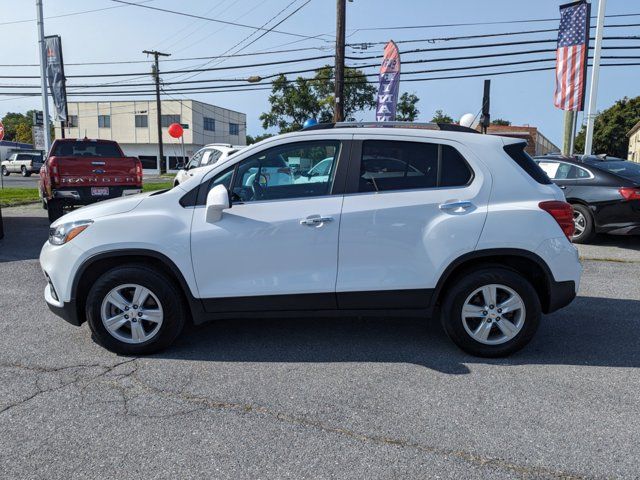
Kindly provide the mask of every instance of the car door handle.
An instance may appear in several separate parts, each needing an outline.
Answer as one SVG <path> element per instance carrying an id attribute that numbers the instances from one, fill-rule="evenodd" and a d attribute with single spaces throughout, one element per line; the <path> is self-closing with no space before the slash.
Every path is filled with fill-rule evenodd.
<path id="1" fill-rule="evenodd" d="M 324 216 L 316 215 L 312 215 L 305 218 L 307 219 L 300 220 L 300 224 L 302 225 L 311 226 L 315 226 L 320 225 L 324 223 L 333 221 L 333 217 Z"/>
<path id="2" fill-rule="evenodd" d="M 564 190 L 568 187 L 566 185 L 560 185 L 559 188 Z"/>
<path id="3" fill-rule="evenodd" d="M 447 211 L 460 212 L 468 210 L 474 207 L 473 203 L 469 201 L 456 201 L 444 203 L 439 205 L 440 210 Z"/>

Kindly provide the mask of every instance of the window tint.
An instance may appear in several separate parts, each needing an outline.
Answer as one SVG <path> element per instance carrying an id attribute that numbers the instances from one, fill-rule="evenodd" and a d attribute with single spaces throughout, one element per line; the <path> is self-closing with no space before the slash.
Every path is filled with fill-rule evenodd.
<path id="1" fill-rule="evenodd" d="M 604 161 L 597 163 L 597 167 L 611 173 L 621 176 L 621 177 L 636 181 L 640 180 L 640 164 L 628 161 L 620 160 L 622 161 Z"/>
<path id="2" fill-rule="evenodd" d="M 99 157 L 105 157 L 120 158 L 123 156 L 119 149 L 115 143 L 109 143 L 85 141 L 64 141 L 57 143 L 52 155 L 56 156 Z"/>
<path id="3" fill-rule="evenodd" d="M 504 150 L 509 156 L 513 160 L 532 178 L 537 182 L 541 184 L 550 184 L 552 183 L 550 179 L 543 169 L 533 160 L 525 150 L 526 143 L 515 143 L 503 147 Z"/>
<path id="4" fill-rule="evenodd" d="M 243 202 L 308 197 L 326 195 L 330 193 L 336 161 L 340 150 L 340 141 L 315 141 L 291 144 L 269 149 L 244 160 L 238 164 L 232 191 L 233 200 Z M 326 175 L 310 175 L 309 172 L 319 163 L 327 159 L 331 164 Z"/>
<path id="5" fill-rule="evenodd" d="M 364 141 L 360 170 L 359 192 L 382 191 L 427 188 L 462 186 L 468 184 L 472 177 L 472 173 L 463 157 L 453 147 L 429 143 L 394 141 L 376 141 Z"/>

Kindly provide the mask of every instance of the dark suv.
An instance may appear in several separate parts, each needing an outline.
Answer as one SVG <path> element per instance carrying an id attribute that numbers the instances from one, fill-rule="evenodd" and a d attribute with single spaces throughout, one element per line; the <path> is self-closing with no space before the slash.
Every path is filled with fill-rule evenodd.
<path id="1" fill-rule="evenodd" d="M 640 234 L 640 164 L 614 157 L 596 156 L 567 157 L 556 155 L 548 155 L 535 158 L 536 162 L 547 174 L 553 182 L 563 189 L 566 199 L 574 208 L 575 233 L 573 239 L 574 243 L 588 243 L 596 233 L 629 234 Z"/>

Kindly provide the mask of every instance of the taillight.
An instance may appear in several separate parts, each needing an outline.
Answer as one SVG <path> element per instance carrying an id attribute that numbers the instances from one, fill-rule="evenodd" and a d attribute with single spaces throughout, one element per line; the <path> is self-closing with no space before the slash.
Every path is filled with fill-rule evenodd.
<path id="1" fill-rule="evenodd" d="M 545 201 L 539 203 L 539 207 L 550 214 L 557 222 L 569 240 L 573 237 L 575 230 L 575 226 L 573 218 L 573 208 L 569 203 L 560 201 Z"/>
<path id="2" fill-rule="evenodd" d="M 623 198 L 628 201 L 633 200 L 640 200 L 640 188 L 626 187 L 621 187 L 618 191 Z"/>
<path id="3" fill-rule="evenodd" d="M 59 175 L 57 162 L 55 158 L 51 158 L 49 161 L 49 165 L 51 178 L 52 183 L 57 184 L 59 183 Z"/>
<path id="4" fill-rule="evenodd" d="M 142 183 L 143 175 L 142 167 L 141 162 L 140 160 L 137 160 L 135 169 L 136 171 L 136 179 L 137 183 Z"/>

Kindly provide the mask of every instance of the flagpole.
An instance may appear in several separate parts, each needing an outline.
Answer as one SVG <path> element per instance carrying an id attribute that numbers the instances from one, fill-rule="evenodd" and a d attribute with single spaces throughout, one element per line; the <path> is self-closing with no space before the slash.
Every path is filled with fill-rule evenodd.
<path id="1" fill-rule="evenodd" d="M 45 150 L 45 156 L 48 152 L 50 147 L 50 130 L 48 104 L 46 72 L 46 63 L 47 59 L 45 45 L 44 34 L 43 13 L 42 0 L 36 0 L 37 11 L 38 41 L 40 56 L 41 84 L 41 91 L 43 110 L 43 122 Z"/>
<path id="2" fill-rule="evenodd" d="M 585 145 L 584 155 L 592 155 L 593 139 L 593 134 L 596 111 L 597 91 L 598 87 L 601 49 L 603 33 L 604 21 L 606 4 L 606 0 L 599 0 L 594 55 L 592 69 L 592 76 L 591 80 L 587 118 Z"/>

